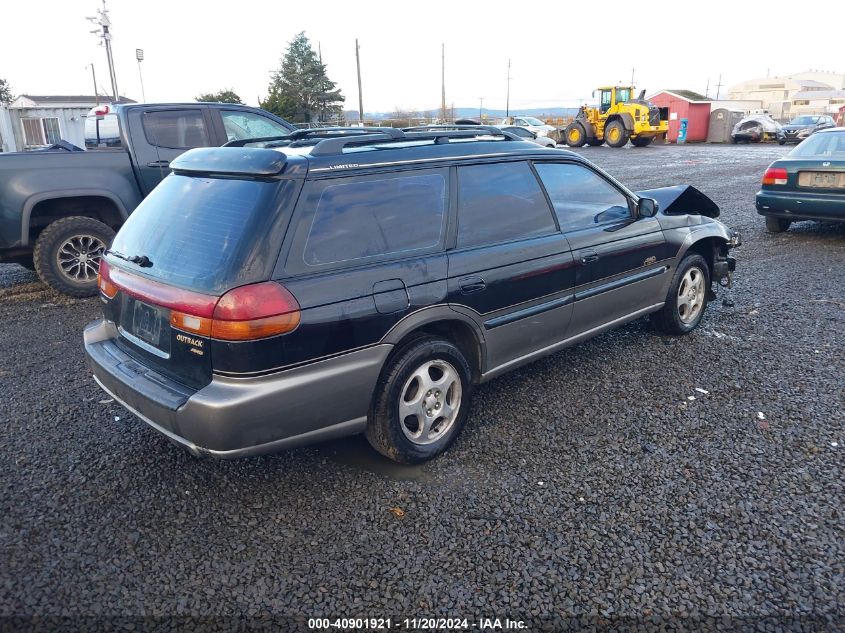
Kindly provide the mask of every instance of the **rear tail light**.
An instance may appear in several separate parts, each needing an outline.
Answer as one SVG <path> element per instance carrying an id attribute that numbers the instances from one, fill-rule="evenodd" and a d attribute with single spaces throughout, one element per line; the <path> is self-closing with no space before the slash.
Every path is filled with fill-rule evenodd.
<path id="1" fill-rule="evenodd" d="M 762 184 L 767 185 L 787 185 L 788 175 L 786 169 L 782 168 L 774 168 L 770 167 L 765 172 L 762 179 Z"/>
<path id="2" fill-rule="evenodd" d="M 221 297 L 214 310 L 211 331 L 211 337 L 226 340 L 250 340 L 283 334 L 296 329 L 300 321 L 300 305 L 287 289 L 275 282 L 265 282 L 235 288 Z"/>
<path id="3" fill-rule="evenodd" d="M 170 323 L 172 327 L 187 332 L 228 341 L 242 341 L 259 339 L 291 332 L 298 327 L 300 320 L 300 307 L 296 299 L 286 288 L 275 282 L 264 282 L 238 287 L 219 297 L 183 290 L 128 273 L 119 268 L 111 269 L 104 261 L 101 265 L 100 290 L 111 299 L 120 290 L 134 297 L 171 310 Z"/>
<path id="4" fill-rule="evenodd" d="M 111 280 L 110 268 L 105 260 L 101 258 L 99 266 L 98 277 L 98 286 L 100 291 L 106 298 L 110 299 L 114 298 L 118 291 L 118 287 Z"/>

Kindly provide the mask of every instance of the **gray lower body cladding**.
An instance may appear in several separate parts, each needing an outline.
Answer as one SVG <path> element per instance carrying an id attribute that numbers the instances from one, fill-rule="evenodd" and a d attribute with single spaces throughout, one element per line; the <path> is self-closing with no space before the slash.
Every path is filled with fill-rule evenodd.
<path id="1" fill-rule="evenodd" d="M 195 453 L 204 453 L 222 457 L 240 457 L 274 451 L 359 432 L 364 429 L 371 397 L 382 367 L 393 346 L 384 344 L 373 346 L 270 375 L 245 378 L 214 376 L 210 385 L 195 391 L 189 390 L 142 366 L 114 344 L 115 327 L 111 322 L 100 320 L 85 329 L 85 348 L 88 364 L 98 384 L 121 404 L 162 433 Z"/>

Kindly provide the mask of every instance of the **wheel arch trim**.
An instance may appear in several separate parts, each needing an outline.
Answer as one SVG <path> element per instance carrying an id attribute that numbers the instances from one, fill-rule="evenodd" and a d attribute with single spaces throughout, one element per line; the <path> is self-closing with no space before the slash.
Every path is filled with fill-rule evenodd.
<path id="1" fill-rule="evenodd" d="M 66 189 L 35 193 L 25 200 L 22 210 L 21 221 L 21 246 L 29 246 L 30 242 L 29 238 L 30 222 L 32 211 L 37 204 L 47 201 L 81 197 L 98 197 L 107 199 L 113 204 L 124 221 L 128 218 L 129 213 L 120 198 L 109 190 L 93 188 L 84 188 L 80 189 Z"/>

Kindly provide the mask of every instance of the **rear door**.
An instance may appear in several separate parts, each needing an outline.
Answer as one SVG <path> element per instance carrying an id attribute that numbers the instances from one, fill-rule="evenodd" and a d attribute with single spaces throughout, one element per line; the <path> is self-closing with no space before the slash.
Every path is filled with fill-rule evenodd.
<path id="1" fill-rule="evenodd" d="M 214 128 L 217 144 L 222 145 L 230 141 L 252 138 L 260 138 L 284 136 L 293 131 L 292 126 L 286 125 L 278 119 L 266 113 L 240 108 L 211 107 L 209 112 L 214 124 Z"/>
<path id="2" fill-rule="evenodd" d="M 447 261 L 444 250 L 448 210 L 449 168 L 437 168 L 326 178 L 307 182 L 300 196 L 283 255 L 284 269 L 279 274 L 302 308 L 300 328 L 283 340 L 275 358 L 289 364 L 336 354 L 376 343 L 404 316 L 421 308 L 445 302 Z"/>
<path id="3" fill-rule="evenodd" d="M 144 193 L 148 193 L 170 172 L 169 167 L 170 162 L 190 148 L 215 146 L 209 110 L 206 106 L 158 106 L 151 109 L 133 108 L 129 110 L 128 120 L 134 154 Z"/>
<path id="4" fill-rule="evenodd" d="M 603 175 L 584 164 L 572 162 L 537 162 L 535 166 L 552 202 L 561 227 L 571 246 L 576 264 L 576 279 L 575 304 L 570 334 L 575 335 L 623 317 L 660 302 L 668 271 L 669 255 L 662 231 L 656 218 L 638 218 L 631 198 Z"/>
<path id="5" fill-rule="evenodd" d="M 567 240 L 559 231 L 547 200 L 528 161 L 457 166 L 457 225 L 454 237 L 454 249 L 449 252 L 449 301 L 453 308 L 473 317 L 485 333 L 488 354 L 487 369 L 491 369 L 542 348 L 564 338 L 571 314 L 572 288 L 574 281 L 573 259 Z"/>

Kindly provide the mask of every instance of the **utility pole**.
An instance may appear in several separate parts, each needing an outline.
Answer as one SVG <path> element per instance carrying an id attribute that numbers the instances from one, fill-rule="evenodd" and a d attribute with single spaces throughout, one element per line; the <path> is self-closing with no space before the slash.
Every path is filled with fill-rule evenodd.
<path id="1" fill-rule="evenodd" d="M 705 92 L 705 96 L 709 98 L 709 78 L 708 76 Z"/>
<path id="2" fill-rule="evenodd" d="M 92 77 L 94 88 L 94 92 L 96 105 L 99 105 L 99 95 L 97 87 L 96 77 L 95 73 L 94 62 L 88 65 L 91 69 L 92 73 Z"/>
<path id="3" fill-rule="evenodd" d="M 441 46 L 442 77 L 442 87 L 441 110 L 441 123 L 445 123 L 447 116 L 446 104 L 445 87 L 445 42 Z"/>
<path id="4" fill-rule="evenodd" d="M 483 97 L 480 97 L 479 116 L 479 121 L 480 123 L 482 119 L 483 101 Z"/>
<path id="5" fill-rule="evenodd" d="M 357 37 L 355 41 L 356 51 L 357 79 L 358 83 L 359 109 L 359 122 L 363 127 L 364 116 L 362 96 L 362 92 L 361 73 L 360 64 L 359 47 L 358 40 Z"/>
<path id="6" fill-rule="evenodd" d="M 141 67 L 141 62 L 144 58 L 144 53 L 143 49 L 136 49 L 136 58 L 138 66 L 139 76 L 142 95 L 142 101 L 146 103 L 145 93 L 142 74 Z"/>
<path id="7" fill-rule="evenodd" d="M 509 104 L 510 82 L 511 78 L 510 74 L 511 66 L 511 60 L 509 57 L 508 61 L 507 84 L 506 108 L 506 118 L 510 117 L 509 116 Z"/>
<path id="8" fill-rule="evenodd" d="M 719 75 L 719 80 L 716 86 L 717 87 L 717 91 L 716 100 L 718 100 L 720 95 L 720 89 L 722 86 L 722 74 Z"/>
<path id="9" fill-rule="evenodd" d="M 87 19 L 101 28 L 90 32 L 96 34 L 101 38 L 101 43 L 105 46 L 114 101 L 116 104 L 119 100 L 119 96 L 111 44 L 111 34 L 110 30 L 111 24 L 106 7 L 106 2 L 103 0 L 103 8 L 97 10 L 98 17 L 87 17 Z"/>

